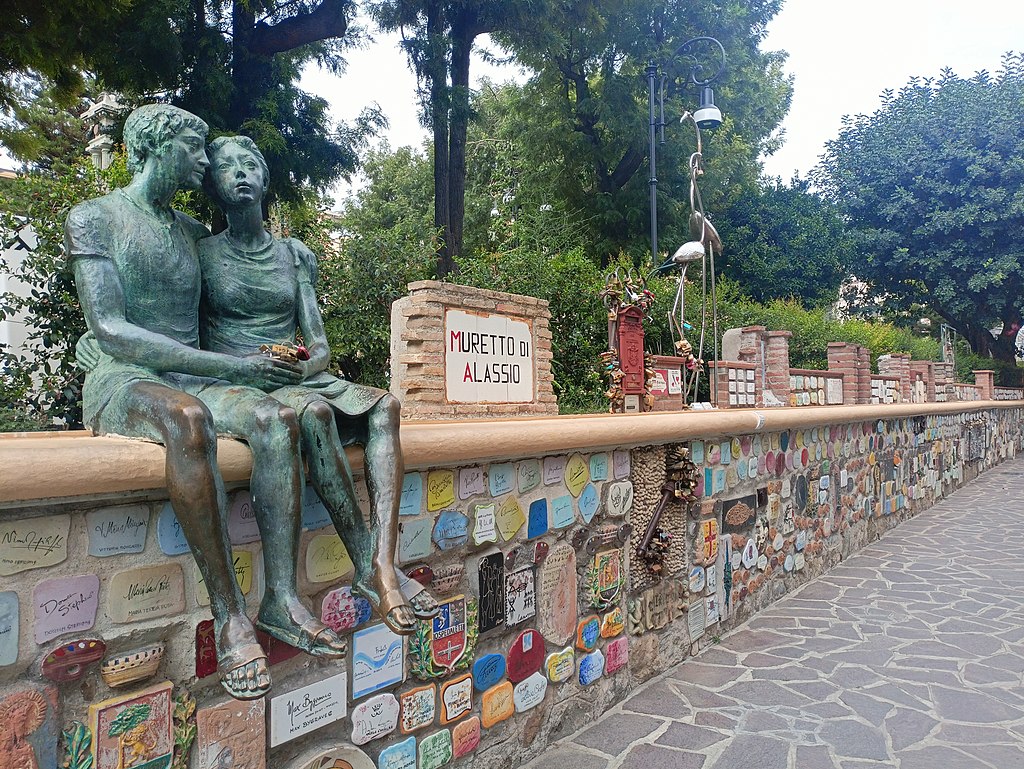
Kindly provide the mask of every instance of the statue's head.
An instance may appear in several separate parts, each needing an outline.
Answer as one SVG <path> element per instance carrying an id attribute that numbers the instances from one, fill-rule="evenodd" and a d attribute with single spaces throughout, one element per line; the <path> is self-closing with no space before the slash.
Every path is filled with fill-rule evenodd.
<path id="1" fill-rule="evenodd" d="M 172 139 L 186 129 L 192 129 L 204 138 L 208 132 L 208 125 L 198 117 L 182 109 L 167 104 L 148 104 L 135 109 L 126 120 L 123 133 L 128 157 L 127 162 L 129 171 L 134 174 L 140 172 L 144 166 L 147 158 L 155 154 Z"/>
<path id="2" fill-rule="evenodd" d="M 229 206 L 249 202 L 253 198 L 260 200 L 266 192 L 269 184 L 269 169 L 264 157 L 253 140 L 244 135 L 220 136 L 207 147 L 207 154 L 210 162 L 203 188 L 220 204 Z M 250 194 L 245 194 L 244 186 L 250 182 L 254 186 Z"/>

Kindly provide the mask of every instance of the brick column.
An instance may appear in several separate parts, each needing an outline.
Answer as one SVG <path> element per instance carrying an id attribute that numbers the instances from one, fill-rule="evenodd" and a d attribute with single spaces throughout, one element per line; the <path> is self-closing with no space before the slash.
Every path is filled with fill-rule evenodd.
<path id="1" fill-rule="evenodd" d="M 994 397 L 994 370 L 974 370 L 975 384 L 979 386 L 982 400 L 992 400 Z"/>
<path id="2" fill-rule="evenodd" d="M 858 345 L 846 342 L 829 342 L 827 348 L 828 371 L 843 374 L 843 404 L 850 405 L 860 403 L 859 396 L 859 372 Z"/>
<path id="3" fill-rule="evenodd" d="M 930 361 L 911 361 L 910 367 L 912 380 L 919 378 L 923 381 L 925 390 L 925 402 L 934 402 L 936 399 L 936 392 L 934 362 Z"/>
<path id="4" fill-rule="evenodd" d="M 899 379 L 899 389 L 901 400 L 905 402 L 911 402 L 910 355 L 896 353 L 878 357 L 878 373 L 884 376 L 895 377 Z"/>
<path id="5" fill-rule="evenodd" d="M 938 362 L 934 363 L 936 400 L 941 402 L 955 400 L 952 387 L 953 377 L 953 364 L 944 362 Z"/>
<path id="6" fill-rule="evenodd" d="M 791 331 L 768 331 L 766 335 L 767 339 L 766 381 L 767 389 L 784 405 L 789 405 L 790 399 L 790 391 L 789 338 L 793 337 Z"/>

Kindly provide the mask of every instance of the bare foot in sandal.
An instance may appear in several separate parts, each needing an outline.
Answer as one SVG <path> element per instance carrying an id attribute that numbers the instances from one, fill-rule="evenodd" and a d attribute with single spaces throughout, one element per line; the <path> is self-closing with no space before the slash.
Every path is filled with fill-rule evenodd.
<path id="1" fill-rule="evenodd" d="M 398 585 L 397 577 L 392 574 L 393 587 L 389 585 L 385 590 L 375 585 L 371 587 L 367 584 L 368 580 L 354 582 L 352 587 L 353 592 L 365 598 L 391 631 L 400 635 L 410 635 L 415 631 L 417 620 L 412 607 Z M 379 570 L 374 576 L 379 578 Z M 380 579 L 381 584 L 385 581 Z"/>
<path id="2" fill-rule="evenodd" d="M 268 590 L 263 600 L 257 620 L 256 627 L 277 639 L 314 656 L 329 658 L 344 658 L 347 653 L 347 642 L 311 614 L 296 595 L 281 596 Z"/>
<path id="3" fill-rule="evenodd" d="M 414 615 L 419 620 L 430 619 L 437 615 L 440 607 L 436 600 L 426 589 L 423 585 L 404 574 L 396 568 L 396 572 L 402 592 L 412 607 Z"/>
<path id="4" fill-rule="evenodd" d="M 251 623 L 244 615 L 233 615 L 217 629 L 217 640 L 218 668 L 221 684 L 232 697 L 242 700 L 257 699 L 264 696 L 270 689 L 271 683 L 267 655 L 258 642 Z"/>

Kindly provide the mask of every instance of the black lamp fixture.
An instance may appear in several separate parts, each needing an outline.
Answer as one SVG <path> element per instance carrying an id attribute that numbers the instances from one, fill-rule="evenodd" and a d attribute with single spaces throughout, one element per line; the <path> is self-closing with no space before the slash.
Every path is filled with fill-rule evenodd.
<path id="1" fill-rule="evenodd" d="M 664 96 L 667 82 L 679 75 L 679 61 L 689 62 L 688 84 L 697 86 L 699 90 L 698 108 L 693 114 L 685 113 L 683 118 L 691 118 L 699 130 L 714 129 L 722 124 L 722 113 L 714 102 L 714 94 L 710 84 L 719 77 L 726 67 L 725 47 L 714 37 L 703 36 L 690 39 L 678 46 L 669 58 L 668 72 L 659 73 L 659 66 L 651 59 L 646 71 L 649 89 L 649 177 L 651 217 L 650 232 L 652 263 L 655 268 L 660 263 L 658 249 L 656 145 L 665 143 Z M 715 68 L 706 70 L 697 54 L 706 54 L 709 48 L 714 53 Z"/>

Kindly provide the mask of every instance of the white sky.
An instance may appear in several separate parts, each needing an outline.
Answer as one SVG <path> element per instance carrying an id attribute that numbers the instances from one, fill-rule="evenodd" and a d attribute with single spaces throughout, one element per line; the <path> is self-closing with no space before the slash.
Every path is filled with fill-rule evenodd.
<path id="1" fill-rule="evenodd" d="M 783 125 L 786 142 L 781 150 L 765 160 L 765 173 L 789 180 L 795 170 L 804 176 L 816 164 L 826 141 L 837 135 L 843 115 L 873 112 L 879 105 L 879 94 L 887 88 L 900 89 L 913 75 L 934 76 L 945 66 L 966 77 L 983 68 L 996 73 L 1003 52 L 1024 49 L 1024 3 L 998 0 L 786 0 L 782 12 L 771 22 L 764 49 L 789 51 L 786 71 L 795 77 L 792 107 Z M 415 80 L 398 45 L 398 36 L 381 36 L 368 48 L 349 53 L 349 71 L 340 77 L 307 70 L 302 85 L 330 100 L 336 118 L 350 120 L 367 104 L 378 102 L 391 124 L 386 136 L 392 147 L 421 145 L 427 132 L 418 125 Z M 471 71 L 475 83 L 484 74 L 497 81 L 524 78 L 516 67 L 495 68 L 475 57 Z M 342 199 L 352 188 L 341 184 L 335 196 Z M 721 103 L 720 108 L 726 113 L 729 104 Z"/>

